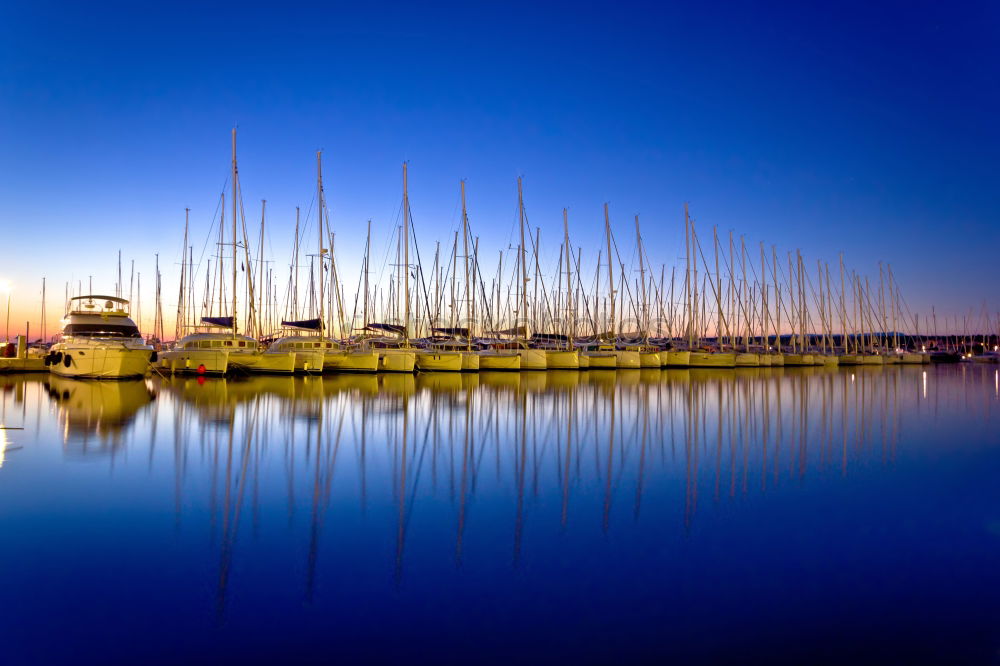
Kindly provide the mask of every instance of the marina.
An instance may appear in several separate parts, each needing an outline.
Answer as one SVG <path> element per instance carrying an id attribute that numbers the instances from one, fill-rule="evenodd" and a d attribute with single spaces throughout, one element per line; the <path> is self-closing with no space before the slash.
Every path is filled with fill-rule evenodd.
<path id="1" fill-rule="evenodd" d="M 264 252 L 266 201 L 262 205 L 257 248 L 252 247 L 243 207 L 237 158 L 237 131 L 232 129 L 229 220 L 223 191 L 208 239 L 218 236 L 218 253 L 201 265 L 193 262 L 189 215 L 186 209 L 173 340 L 166 339 L 158 258 L 153 328 L 144 335 L 129 316 L 120 253 L 114 296 L 76 293 L 68 298 L 61 336 L 36 340 L 31 348 L 7 339 L 1 372 L 40 370 L 81 378 L 126 379 L 148 374 L 222 376 L 342 373 L 524 371 L 610 369 L 781 367 L 923 364 L 945 362 L 1000 363 L 997 332 L 938 337 L 920 333 L 920 315 L 910 309 L 889 264 L 878 263 L 875 287 L 867 276 L 845 268 L 844 253 L 838 254 L 838 281 L 832 284 L 830 266 L 817 260 L 815 279 L 811 278 L 801 251 L 786 252 L 787 264 L 761 241 L 757 266 L 744 236 L 720 241 L 718 227 L 712 227 L 712 246 L 704 247 L 686 203 L 683 208 L 684 264 L 671 266 L 669 286 L 664 262 L 657 280 L 644 245 L 639 216 L 635 215 L 632 260 L 628 265 L 620 254 L 607 203 L 603 207 L 603 247 L 597 251 L 591 288 L 584 283 L 583 249 L 571 243 L 567 208 L 562 209 L 562 237 L 554 266 L 541 265 L 541 227 L 529 234 L 521 177 L 517 179 L 517 241 L 513 267 L 500 250 L 494 278 L 480 262 L 479 238 L 471 232 L 466 204 L 466 182 L 461 180 L 461 229 L 454 232 L 450 260 L 443 266 L 439 240 L 429 272 L 423 267 L 410 210 L 407 163 L 403 162 L 400 225 L 394 229 L 396 262 L 382 265 L 383 280 L 370 284 L 371 224 L 369 220 L 359 290 L 350 298 L 334 252 L 335 238 L 325 197 L 321 151 L 316 154 L 316 242 L 302 290 L 299 283 L 303 222 L 296 208 L 292 257 L 283 298 Z M 1000 330 L 1000 317 L 983 316 L 985 331 Z M 194 284 L 205 284 L 201 301 L 194 294 Z M 625 276 L 637 271 L 639 275 L 631 287 Z"/>
<path id="2" fill-rule="evenodd" d="M 1000 297 L 995 274 L 1000 234 L 995 158 L 1000 152 L 1000 6 L 987 3 L 610 3 L 283 3 L 53 3 L 6 3 L 0 13 L 0 526 L 0 666 L 423 664 L 987 665 L 1000 661 Z"/>

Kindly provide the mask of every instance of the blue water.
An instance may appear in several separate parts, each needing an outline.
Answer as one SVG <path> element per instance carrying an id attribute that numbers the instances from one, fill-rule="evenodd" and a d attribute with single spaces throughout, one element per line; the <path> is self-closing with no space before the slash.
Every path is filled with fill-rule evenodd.
<path id="1" fill-rule="evenodd" d="M 506 662 L 861 663 L 998 663 L 1000 651 L 1000 381 L 996 367 L 961 365 L 824 370 L 660 371 L 233 380 L 161 380 L 95 383 L 44 377 L 0 377 L 2 412 L 0 438 L 0 660 L 1 664 Z"/>

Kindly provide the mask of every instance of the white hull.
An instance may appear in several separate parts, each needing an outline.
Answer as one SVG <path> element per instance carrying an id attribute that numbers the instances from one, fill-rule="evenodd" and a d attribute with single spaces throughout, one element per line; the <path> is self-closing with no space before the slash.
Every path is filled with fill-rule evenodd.
<path id="1" fill-rule="evenodd" d="M 295 360 L 295 374 L 321 374 L 324 370 L 325 354 L 324 350 L 318 349 L 314 350 L 297 350 L 294 352 Z"/>
<path id="2" fill-rule="evenodd" d="M 328 372 L 351 373 L 376 373 L 380 368 L 380 358 L 378 352 L 374 350 L 349 350 L 329 351 L 325 354 L 324 363 L 324 371 Z"/>
<path id="3" fill-rule="evenodd" d="M 172 374 L 223 375 L 227 373 L 229 352 L 224 350 L 200 349 L 184 349 L 167 351 L 159 353 L 159 368 Z"/>
<path id="4" fill-rule="evenodd" d="M 293 352 L 276 352 L 242 351 L 240 352 L 231 352 L 229 358 L 229 367 L 230 371 L 244 372 L 252 374 L 294 374 L 297 355 Z"/>
<path id="5" fill-rule="evenodd" d="M 520 365 L 521 359 L 515 352 L 497 351 L 485 351 L 479 353 L 479 367 L 481 371 L 515 371 L 520 370 Z"/>
<path id="6" fill-rule="evenodd" d="M 382 372 L 393 372 L 410 373 L 414 372 L 416 359 L 416 355 L 414 351 L 410 349 L 396 349 L 388 348 L 378 350 L 379 357 L 378 370 Z"/>
<path id="7" fill-rule="evenodd" d="M 415 354 L 415 365 L 416 369 L 422 372 L 460 372 L 463 368 L 463 354 L 459 352 L 427 351 L 417 351 Z"/>
<path id="8" fill-rule="evenodd" d="M 107 345 L 91 344 L 57 343 L 51 351 L 62 353 L 62 358 L 56 363 L 50 366 L 50 373 L 65 377 L 112 379 L 143 377 L 148 370 L 151 353 L 150 348 L 126 348 L 119 344 L 111 343 Z"/>
<path id="9" fill-rule="evenodd" d="M 520 349 L 515 351 L 520 358 L 520 370 L 543 370 L 547 369 L 547 361 L 545 351 L 538 349 Z"/>
<path id="10" fill-rule="evenodd" d="M 546 350 L 546 367 L 550 369 L 575 370 L 580 368 L 580 361 L 578 352 L 575 350 Z"/>

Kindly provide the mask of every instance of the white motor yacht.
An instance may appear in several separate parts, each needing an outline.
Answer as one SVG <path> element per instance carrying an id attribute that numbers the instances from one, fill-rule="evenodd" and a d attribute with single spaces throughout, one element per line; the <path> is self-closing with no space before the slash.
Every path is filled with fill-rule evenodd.
<path id="1" fill-rule="evenodd" d="M 101 295 L 87 295 L 71 298 L 67 312 L 62 322 L 62 335 L 60 340 L 52 346 L 46 360 L 51 373 L 66 377 L 113 379 L 141 377 L 146 373 L 154 353 L 153 347 L 145 344 L 137 327 L 128 312 L 128 301 L 117 297 Z"/>

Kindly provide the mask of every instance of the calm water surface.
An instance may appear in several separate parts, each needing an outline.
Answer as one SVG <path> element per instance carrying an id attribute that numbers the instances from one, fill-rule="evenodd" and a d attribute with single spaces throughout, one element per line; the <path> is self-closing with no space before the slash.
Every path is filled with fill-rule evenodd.
<path id="1" fill-rule="evenodd" d="M 0 440 L 0 663 L 413 662 L 663 661 L 757 663 L 997 663 L 1000 637 L 1000 382 L 995 365 L 891 368 L 489 374 L 234 380 L 161 380 L 98 384 L 50 377 L 0 377 L 3 425 Z"/>

